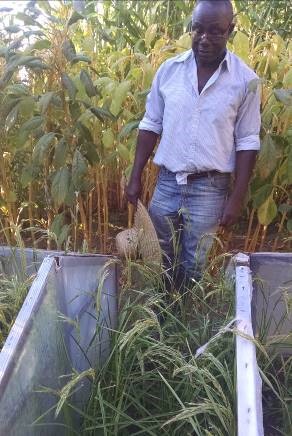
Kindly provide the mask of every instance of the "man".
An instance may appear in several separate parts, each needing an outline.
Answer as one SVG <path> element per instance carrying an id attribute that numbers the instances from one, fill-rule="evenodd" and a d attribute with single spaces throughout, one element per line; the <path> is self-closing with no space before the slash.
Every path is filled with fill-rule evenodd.
<path id="1" fill-rule="evenodd" d="M 146 104 L 146 112 L 140 124 L 135 158 L 132 173 L 126 191 L 128 201 L 135 205 L 141 192 L 141 177 L 143 169 L 154 149 L 160 135 L 160 141 L 154 159 L 160 170 L 156 187 L 149 210 L 164 252 L 171 263 L 174 261 L 173 230 L 182 225 L 180 240 L 181 250 L 180 262 L 187 277 L 198 277 L 206 259 L 206 254 L 212 243 L 212 237 L 219 226 L 228 227 L 235 223 L 240 213 L 260 145 L 259 137 L 260 123 L 260 100 L 259 91 L 250 91 L 248 85 L 250 81 L 257 78 L 256 74 L 241 60 L 226 49 L 227 40 L 234 28 L 232 3 L 228 0 L 199 0 L 194 10 L 192 18 L 192 49 L 164 62 L 157 71 Z M 231 173 L 234 173 L 233 189 L 228 199 Z"/>

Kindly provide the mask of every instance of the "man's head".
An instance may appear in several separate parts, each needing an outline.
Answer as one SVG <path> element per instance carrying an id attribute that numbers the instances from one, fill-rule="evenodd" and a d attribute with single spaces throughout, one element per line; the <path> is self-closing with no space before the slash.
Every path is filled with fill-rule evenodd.
<path id="1" fill-rule="evenodd" d="M 193 12 L 192 19 L 192 48 L 196 56 L 196 59 L 203 65 L 212 65 L 219 59 L 221 59 L 225 51 L 228 38 L 234 28 L 233 19 L 233 9 L 230 0 L 198 0 Z"/>

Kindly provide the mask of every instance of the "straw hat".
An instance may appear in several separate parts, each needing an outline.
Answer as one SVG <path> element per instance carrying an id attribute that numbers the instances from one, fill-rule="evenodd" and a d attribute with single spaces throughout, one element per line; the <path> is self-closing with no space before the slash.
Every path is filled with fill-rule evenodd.
<path id="1" fill-rule="evenodd" d="M 143 205 L 140 200 L 138 200 L 137 207 L 134 217 L 134 224 L 131 229 L 127 229 L 119 233 L 116 237 L 116 246 L 120 255 L 127 258 L 136 258 L 139 254 L 143 260 L 156 263 L 160 263 L 162 259 L 162 254 L 158 238 L 154 227 L 146 208 Z"/>

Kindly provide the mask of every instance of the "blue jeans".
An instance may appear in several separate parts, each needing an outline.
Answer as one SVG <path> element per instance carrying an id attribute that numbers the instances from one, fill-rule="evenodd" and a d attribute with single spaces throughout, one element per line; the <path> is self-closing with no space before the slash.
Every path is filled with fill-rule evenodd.
<path id="1" fill-rule="evenodd" d="M 222 215 L 225 203 L 228 195 L 230 183 L 230 174 L 224 173 L 217 173 L 188 181 L 187 185 L 177 185 L 176 175 L 161 166 L 157 183 L 149 208 L 149 212 L 158 235 L 163 252 L 166 266 L 174 271 L 178 265 L 188 278 L 194 277 L 198 279 L 204 266 Z"/>

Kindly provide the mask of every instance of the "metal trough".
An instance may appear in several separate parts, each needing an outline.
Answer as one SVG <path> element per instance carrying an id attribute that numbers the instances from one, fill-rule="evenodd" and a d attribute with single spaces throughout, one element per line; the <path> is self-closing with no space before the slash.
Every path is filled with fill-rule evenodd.
<path id="1" fill-rule="evenodd" d="M 248 256 L 240 253 L 234 259 L 235 268 L 234 268 L 236 287 L 236 310 L 237 328 L 241 334 L 237 334 L 236 341 L 237 391 L 237 418 L 238 436 L 260 436 L 264 435 L 262 404 L 262 386 L 256 358 L 256 348 L 252 338 L 264 329 L 268 340 L 271 344 L 274 338 L 274 346 L 279 354 L 292 354 L 292 315 L 291 311 L 292 293 L 292 253 L 255 253 Z M 276 338 L 281 338 L 280 342 Z"/>
<path id="2" fill-rule="evenodd" d="M 110 348 L 110 329 L 115 328 L 117 319 L 117 265 L 112 257 L 100 255 L 85 255 L 57 253 L 53 252 L 48 256 L 48 252 L 40 250 L 12 250 L 1 246 L 1 263 L 3 271 L 20 274 L 24 267 L 29 273 L 38 271 L 27 296 L 0 354 L 0 436 L 14 436 L 51 435 L 56 433 L 56 424 L 58 435 L 68 434 L 68 415 L 62 415 L 56 420 L 54 414 L 54 407 L 57 396 L 39 391 L 44 387 L 59 391 L 69 380 L 73 369 L 80 372 L 102 363 L 108 355 Z M 86 403 L 89 393 L 89 381 L 69 399 L 74 406 L 79 407 Z M 80 423 L 73 414 L 69 419 L 74 428 L 78 430 Z M 30 424 L 45 413 L 40 426 Z"/>
<path id="3" fill-rule="evenodd" d="M 56 420 L 54 415 L 55 395 L 39 392 L 41 386 L 59 391 L 69 379 L 63 376 L 72 374 L 72 368 L 79 372 L 102 363 L 110 351 L 110 330 L 117 325 L 117 264 L 111 256 L 66 254 L 54 252 L 30 249 L 13 251 L 6 247 L 0 247 L 0 257 L 2 270 L 9 274 L 14 273 L 20 274 L 24 269 L 29 274 L 38 272 L 0 355 L 0 436 L 32 436 L 57 434 L 66 435 L 68 420 L 63 414 Z M 286 338 L 278 347 L 278 353 L 292 353 L 291 339 L 292 319 L 284 315 L 287 310 L 287 296 L 292 298 L 292 254 L 266 253 L 257 253 L 249 256 L 242 254 L 235 256 L 231 272 L 235 280 L 237 329 L 241 332 L 236 338 L 237 396 L 237 420 L 238 436 L 263 436 L 262 389 L 256 357 L 256 349 L 252 338 L 266 321 L 270 320 L 267 334 L 271 337 L 276 334 Z M 90 385 L 85 385 L 70 398 L 70 402 L 77 407 L 82 407 L 87 402 Z M 69 425 L 78 431 L 80 423 L 73 414 Z M 40 426 L 30 424 L 47 411 Z"/>

